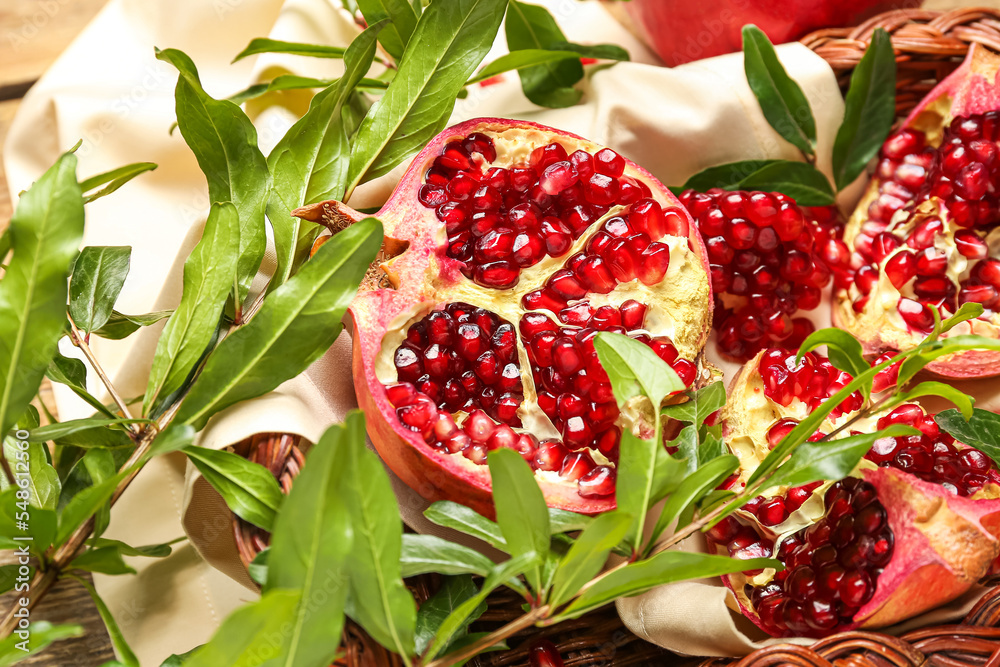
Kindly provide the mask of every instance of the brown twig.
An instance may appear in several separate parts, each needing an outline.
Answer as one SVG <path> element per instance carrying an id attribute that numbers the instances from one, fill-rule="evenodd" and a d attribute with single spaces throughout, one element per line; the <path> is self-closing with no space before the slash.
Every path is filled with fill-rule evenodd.
<path id="1" fill-rule="evenodd" d="M 67 315 L 71 328 L 70 336 L 72 343 L 82 351 L 91 367 L 95 371 L 124 418 L 133 419 L 126 403 L 119 394 L 83 336 L 72 319 Z M 127 429 L 134 440 L 140 437 L 142 432 L 141 428 L 135 424 L 126 424 Z"/>
<path id="2" fill-rule="evenodd" d="M 438 658 L 422 667 L 444 667 L 465 661 L 505 639 L 547 617 L 551 609 L 547 605 L 536 608 L 461 650 Z"/>

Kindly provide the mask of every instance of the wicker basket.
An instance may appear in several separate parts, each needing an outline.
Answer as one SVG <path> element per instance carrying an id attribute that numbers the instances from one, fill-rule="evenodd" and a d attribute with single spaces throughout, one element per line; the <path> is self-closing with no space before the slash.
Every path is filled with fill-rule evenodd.
<path id="1" fill-rule="evenodd" d="M 1000 667 L 1000 581 L 996 584 L 960 624 L 928 627 L 896 637 L 874 632 L 843 632 L 806 647 L 784 644 L 763 648 L 741 659 L 711 659 L 703 661 L 684 659 L 639 639 L 623 626 L 612 605 L 577 619 L 547 629 L 528 628 L 509 638 L 510 651 L 485 654 L 468 663 L 477 667 L 526 665 L 528 647 L 537 639 L 546 638 L 557 646 L 567 666 L 689 665 L 756 667 L 787 665 L 818 667 L 915 667 L 934 664 L 944 667 Z M 881 27 L 890 32 L 898 63 L 897 88 L 897 113 L 905 116 L 935 85 L 961 64 L 971 43 L 978 43 L 1000 52 L 1000 9 L 968 8 L 944 13 L 919 10 L 899 10 L 879 15 L 854 28 L 826 29 L 807 35 L 801 41 L 831 64 L 844 91 L 848 87 L 851 73 L 863 55 L 875 29 Z M 298 437 L 279 434 L 260 434 L 236 447 L 240 453 L 269 468 L 287 493 L 304 460 Z M 360 627 L 348 620 L 343 637 L 344 656 L 335 664 L 345 667 L 397 667 L 403 663 L 372 640 Z M 504 588 L 490 596 L 488 610 L 472 628 L 487 631 L 495 629 L 521 615 L 522 599 Z M 247 564 L 268 543 L 269 534 L 234 517 L 234 531 L 241 558 Z M 430 574 L 407 581 L 419 605 L 437 589 L 438 578 Z"/>

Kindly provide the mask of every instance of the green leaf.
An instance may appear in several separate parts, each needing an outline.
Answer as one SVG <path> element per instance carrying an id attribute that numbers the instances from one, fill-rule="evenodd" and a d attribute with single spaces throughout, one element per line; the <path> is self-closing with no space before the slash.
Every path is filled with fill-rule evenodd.
<path id="1" fill-rule="evenodd" d="M 124 339 L 142 327 L 149 326 L 172 315 L 174 310 L 165 310 L 142 315 L 126 315 L 113 310 L 108 320 L 102 327 L 92 332 L 96 335 L 111 340 Z"/>
<path id="2" fill-rule="evenodd" d="M 0 233 L 0 265 L 3 264 L 11 250 L 12 244 L 12 235 L 9 225 Z"/>
<path id="3" fill-rule="evenodd" d="M 415 639 L 417 655 L 421 655 L 427 648 L 444 621 L 455 609 L 478 593 L 470 575 L 446 577 L 439 590 L 418 609 Z M 483 600 L 455 633 L 456 639 L 466 633 L 469 625 L 485 612 L 487 604 Z"/>
<path id="4" fill-rule="evenodd" d="M 852 73 L 850 86 L 845 99 L 845 116 L 835 138 L 832 157 L 834 179 L 838 189 L 842 190 L 854 181 L 865 169 L 870 160 L 876 155 L 891 129 L 896 116 L 895 100 L 896 82 L 896 63 L 890 36 L 883 28 L 877 28 L 864 55 Z"/>
<path id="5" fill-rule="evenodd" d="M 718 486 L 719 483 L 739 468 L 739 459 L 732 455 L 724 455 L 707 462 L 681 482 L 680 486 L 670 495 L 661 512 L 649 541 L 650 545 L 655 544 L 661 534 L 690 507 Z"/>
<path id="6" fill-rule="evenodd" d="M 195 650 L 193 654 L 182 663 L 184 667 L 256 667 L 261 665 L 274 666 L 282 651 L 282 642 L 274 640 L 281 637 L 291 627 L 301 599 L 301 591 L 271 590 L 255 602 L 238 609 L 227 617 L 208 643 Z M 340 637 L 330 637 L 329 641 L 335 646 Z"/>
<path id="7" fill-rule="evenodd" d="M 24 633 L 25 640 L 15 633 L 0 641 L 0 667 L 7 667 L 14 664 L 31 655 L 37 654 L 53 643 L 65 639 L 83 636 L 83 628 L 78 625 L 54 625 L 46 621 L 33 622 L 26 630 L 19 631 Z M 27 652 L 18 646 L 21 642 L 26 642 Z"/>
<path id="8" fill-rule="evenodd" d="M 156 436 L 151 446 L 143 460 L 144 463 L 156 456 L 184 449 L 190 446 L 193 442 L 195 434 L 195 430 L 191 426 L 172 423 L 167 429 Z"/>
<path id="9" fill-rule="evenodd" d="M 883 438 L 911 435 L 919 435 L 919 431 L 909 426 L 896 424 L 874 433 L 855 435 L 837 439 L 815 442 L 805 442 L 794 451 L 787 461 L 777 468 L 772 477 L 768 479 L 768 487 L 790 486 L 799 486 L 821 480 L 839 480 L 848 475 L 865 455 L 876 440 Z"/>
<path id="10" fill-rule="evenodd" d="M 188 661 L 201 646 L 199 646 L 183 654 L 173 654 L 166 659 L 161 665 L 160 667 L 180 667 L 183 665 L 188 664 Z"/>
<path id="11" fill-rule="evenodd" d="M 143 404 L 143 414 L 151 414 L 158 398 L 168 397 L 181 389 L 215 336 L 236 269 L 236 257 L 232 251 L 237 244 L 240 235 L 238 213 L 235 205 L 228 203 L 213 203 L 201 240 L 184 263 L 183 293 L 177 308 L 163 330 L 156 347 Z"/>
<path id="12" fill-rule="evenodd" d="M 178 542 L 182 541 L 187 538 L 181 537 L 166 543 L 140 546 L 136 547 L 131 546 L 121 541 L 104 538 L 93 538 L 87 543 L 95 549 L 114 548 L 123 556 L 162 558 L 168 556 L 172 553 L 171 545 Z"/>
<path id="13" fill-rule="evenodd" d="M 292 211 L 302 206 L 328 200 L 342 200 L 344 196 L 351 149 L 348 140 L 348 127 L 342 115 L 358 83 L 371 66 L 376 48 L 376 37 L 386 24 L 380 23 L 365 29 L 349 46 L 344 59 L 345 75 L 314 97 L 306 114 L 290 128 L 268 156 L 268 164 L 273 174 L 274 188 L 268 204 L 268 216 L 273 226 L 278 265 L 272 283 L 273 288 L 285 282 L 305 259 L 310 245 L 301 242 L 304 224 L 312 230 L 317 227 L 292 215 Z"/>
<path id="14" fill-rule="evenodd" d="M 79 555 L 66 568 L 70 570 L 80 570 L 100 573 L 110 575 L 135 574 L 135 570 L 123 561 L 122 554 L 116 546 L 106 546 L 108 547 L 92 548 Z"/>
<path id="15" fill-rule="evenodd" d="M 941 428 L 954 437 L 960 442 L 983 452 L 1000 466 L 1000 415 L 987 410 L 977 408 L 972 411 L 971 419 L 965 419 L 960 411 L 955 409 L 950 409 L 939 412 L 935 417 L 935 421 Z"/>
<path id="16" fill-rule="evenodd" d="M 175 91 L 177 122 L 182 135 L 195 156 L 207 179 L 211 203 L 231 202 L 237 208 L 239 221 L 239 257 L 234 278 L 238 286 L 237 303 L 241 305 L 263 257 L 266 245 L 265 222 L 265 209 L 271 184 L 270 173 L 263 155 L 258 147 L 256 130 L 243 111 L 230 101 L 212 99 L 203 89 L 195 65 L 187 55 L 175 48 L 156 52 L 156 57 L 175 66 L 180 74 Z"/>
<path id="17" fill-rule="evenodd" d="M 620 597 L 637 595 L 663 584 L 689 579 L 712 577 L 740 571 L 771 567 L 781 570 L 782 564 L 776 560 L 763 558 L 743 560 L 720 556 L 689 552 L 667 550 L 659 553 L 646 560 L 630 564 L 621 569 L 612 571 L 584 592 L 562 613 L 551 622 L 577 618 Z"/>
<path id="18" fill-rule="evenodd" d="M 3 456 L 6 460 L 8 469 L 28 484 L 21 488 L 28 493 L 28 500 L 32 506 L 42 509 L 54 510 L 57 505 L 61 487 L 60 481 L 57 473 L 49 461 L 48 453 L 43 444 L 24 440 L 9 436 L 3 440 Z M 6 481 L 4 473 L 0 471 L 0 476 Z"/>
<path id="19" fill-rule="evenodd" d="M 139 661 L 129 646 L 115 620 L 104 602 L 90 583 L 84 579 L 73 576 L 79 583 L 86 588 L 97 608 L 100 616 L 106 627 L 116 654 L 126 667 L 139 667 Z"/>
<path id="20" fill-rule="evenodd" d="M 469 573 L 485 577 L 493 567 L 493 562 L 479 552 L 467 547 L 432 535 L 412 534 L 403 534 L 402 551 L 402 574 L 404 578 L 432 572 L 447 575 L 455 575 Z"/>
<path id="21" fill-rule="evenodd" d="M 56 531 L 56 515 L 53 511 L 33 507 L 16 497 L 16 488 L 11 487 L 0 494 L 0 549 L 15 549 L 27 543 L 34 554 L 41 555 L 50 546 Z M 20 522 L 27 522 L 27 530 Z M 30 537 L 31 541 L 24 541 L 25 537 Z"/>
<path id="22" fill-rule="evenodd" d="M 594 518 L 590 516 L 553 508 L 549 508 L 549 516 L 550 530 L 553 535 L 563 533 L 571 532 L 585 529 L 593 522 Z"/>
<path id="23" fill-rule="evenodd" d="M 101 413 L 112 419 L 119 417 L 113 413 L 100 401 L 89 393 L 86 388 L 87 384 L 87 369 L 83 362 L 78 359 L 64 357 L 57 351 L 50 364 L 44 374 L 53 382 L 66 385 L 79 397 Z"/>
<path id="24" fill-rule="evenodd" d="M 341 320 L 365 272 L 381 246 L 382 228 L 380 221 L 369 218 L 341 231 L 321 247 L 314 257 L 304 265 L 301 271 L 271 294 L 251 321 L 224 339 L 213 352 L 185 398 L 175 418 L 175 422 L 190 424 L 200 429 L 213 414 L 240 401 L 262 395 L 302 372 L 325 352 L 336 339 L 342 327 Z"/>
<path id="25" fill-rule="evenodd" d="M 982 304 L 974 302 L 968 302 L 961 305 L 954 315 L 940 323 L 939 333 L 945 333 L 949 331 L 960 323 L 974 319 L 979 317 L 984 311 Z"/>
<path id="26" fill-rule="evenodd" d="M 573 598 L 585 584 L 600 572 L 613 548 L 622 541 L 633 522 L 632 517 L 619 511 L 613 511 L 597 517 L 591 525 L 581 533 L 561 562 L 555 573 L 549 604 L 554 607 L 559 606 Z"/>
<path id="27" fill-rule="evenodd" d="M 127 468 L 112 476 L 102 480 L 76 494 L 66 505 L 60 513 L 58 519 L 58 526 L 54 542 L 57 546 L 61 546 L 72 534 L 79 527 L 102 508 L 109 500 L 120 482 L 132 472 Z M 104 450 L 91 450 L 96 453 Z"/>
<path id="28" fill-rule="evenodd" d="M 12 589 L 15 585 L 18 575 L 19 564 L 9 564 L 0 566 L 0 593 L 4 593 Z M 29 572 L 28 577 L 33 577 L 35 568 L 31 567 Z"/>
<path id="29" fill-rule="evenodd" d="M 568 61 L 575 61 L 579 63 L 580 54 L 572 51 L 565 51 L 527 48 L 522 50 L 513 51 L 498 58 L 489 63 L 467 82 L 467 85 L 472 85 L 509 71 L 518 71 L 533 67 Z"/>
<path id="30" fill-rule="evenodd" d="M 234 63 L 250 56 L 265 53 L 279 53 L 312 57 L 339 59 L 343 57 L 346 50 L 342 47 L 275 40 L 267 38 L 254 38 L 249 43 L 232 61 Z"/>
<path id="31" fill-rule="evenodd" d="M 758 100 L 762 111 L 768 122 L 777 133 L 808 155 L 815 155 L 816 131 L 815 121 L 807 99 L 798 84 L 790 78 L 779 61 L 772 45 L 763 31 L 751 24 L 743 27 L 743 47 L 745 72 L 749 86 Z"/>
<path id="32" fill-rule="evenodd" d="M 130 164 L 96 175 L 85 180 L 80 184 L 82 192 L 86 193 L 102 185 L 107 185 L 102 190 L 84 196 L 84 202 L 89 203 L 104 196 L 111 194 L 130 181 L 143 173 L 154 170 L 159 166 L 154 163 L 144 162 Z"/>
<path id="33" fill-rule="evenodd" d="M 43 442 L 60 440 L 69 435 L 83 431 L 102 429 L 111 426 L 138 423 L 150 423 L 147 419 L 102 418 L 85 418 L 52 424 L 32 430 L 28 439 L 31 442 Z"/>
<path id="34" fill-rule="evenodd" d="M 247 567 L 248 573 L 252 580 L 262 587 L 266 586 L 268 577 L 268 562 L 270 551 L 268 547 L 259 552 Z"/>
<path id="35" fill-rule="evenodd" d="M 431 522 L 441 526 L 453 529 L 481 540 L 501 551 L 508 553 L 508 546 L 497 523 L 486 518 L 467 507 L 452 501 L 439 501 L 434 503 L 424 511 L 424 516 Z"/>
<path id="36" fill-rule="evenodd" d="M 494 567 L 490 574 L 485 580 L 479 593 L 468 599 L 453 610 L 440 625 L 429 648 L 424 657 L 424 663 L 429 662 L 449 645 L 460 630 L 468 626 L 471 617 L 492 591 L 505 582 L 527 570 L 538 569 L 541 560 L 538 554 L 533 552 L 518 555 Z M 453 664 L 444 657 L 445 664 Z"/>
<path id="37" fill-rule="evenodd" d="M 305 667 L 331 664 L 337 652 L 337 642 L 330 639 L 341 636 L 348 585 L 345 562 L 351 551 L 354 535 L 344 500 L 338 494 L 347 470 L 341 463 L 353 448 L 365 447 L 365 426 L 361 412 L 351 412 L 344 426 L 331 426 L 310 451 L 307 462 L 298 476 L 275 522 L 269 554 L 266 591 L 285 588 L 303 590 L 290 631 L 285 635 L 283 652 L 280 664 L 286 667 Z"/>
<path id="38" fill-rule="evenodd" d="M 656 410 L 667 395 L 684 390 L 685 386 L 673 370 L 647 346 L 624 335 L 604 332 L 597 334 L 594 340 L 594 346 L 602 366 L 609 377 L 615 398 L 620 408 L 631 399 L 645 394 Z"/>
<path id="39" fill-rule="evenodd" d="M 807 337 L 800 346 L 796 359 L 796 363 L 807 353 L 823 345 L 827 345 L 827 354 L 832 364 L 837 368 L 848 373 L 853 377 L 857 377 L 871 368 L 870 364 L 866 362 L 861 344 L 856 338 L 847 332 L 836 328 L 826 328 L 814 332 Z"/>
<path id="40" fill-rule="evenodd" d="M 897 394 L 892 404 L 899 404 L 912 401 L 917 398 L 924 396 L 935 396 L 946 399 L 955 405 L 960 411 L 963 417 L 968 420 L 973 416 L 973 409 L 974 399 L 953 386 L 934 381 L 925 381 L 910 390 Z"/>
<path id="41" fill-rule="evenodd" d="M 779 160 L 737 162 L 709 168 L 692 177 L 685 185 L 683 189 L 691 188 L 702 191 L 715 187 L 731 190 L 763 190 L 782 193 L 794 199 L 802 206 L 823 206 L 832 205 L 835 201 L 834 193 L 829 182 L 824 175 L 812 166 L 803 162 Z"/>
<path id="42" fill-rule="evenodd" d="M 633 524 L 627 540 L 631 545 L 636 546 L 642 538 L 645 522 L 645 515 L 652 504 L 655 491 L 654 473 L 658 450 L 663 446 L 654 439 L 646 440 L 640 439 L 626 428 L 622 434 L 620 446 L 620 458 L 618 464 L 618 480 L 616 488 L 616 496 L 617 508 L 632 519 Z"/>
<path id="43" fill-rule="evenodd" d="M 391 21 L 379 36 L 379 41 L 388 53 L 396 60 L 400 60 L 417 24 L 418 15 L 406 0 L 358 0 L 358 6 L 366 22 L 370 26 L 387 19 Z"/>
<path id="44" fill-rule="evenodd" d="M 345 501 L 354 531 L 353 547 L 347 564 L 350 580 L 348 615 L 360 624 L 381 645 L 401 655 L 413 655 L 417 605 L 402 580 L 402 524 L 395 494 L 381 460 L 365 446 L 360 416 L 355 415 L 358 437 L 347 440 L 336 461 L 344 469 L 338 477 L 340 497 Z"/>
<path id="45" fill-rule="evenodd" d="M 661 415 L 699 426 L 713 413 L 725 406 L 726 394 L 724 382 L 714 382 L 700 389 L 688 391 L 689 400 L 683 403 L 665 406 L 661 410 Z"/>
<path id="46" fill-rule="evenodd" d="M 77 159 L 72 153 L 66 153 L 26 191 L 22 193 L 10 223 L 13 255 L 0 282 L 0 433 L 6 434 L 19 415 L 23 413 L 38 390 L 45 373 L 57 351 L 56 346 L 66 327 L 67 279 L 82 237 L 84 218 L 82 195 L 75 174 Z"/>
<path id="47" fill-rule="evenodd" d="M 544 497 L 529 466 L 519 454 L 509 449 L 499 449 L 489 453 L 488 460 L 494 497 L 502 500 L 496 503 L 497 523 L 501 530 L 511 555 L 516 556 L 533 553 L 545 556 L 548 552 L 551 533 L 548 512 Z M 536 591 L 540 590 L 542 582 L 540 568 L 528 572 L 528 579 Z"/>
<path id="48" fill-rule="evenodd" d="M 616 44 L 600 44 L 586 45 L 565 41 L 555 41 L 548 44 L 547 48 L 553 50 L 573 52 L 582 57 L 585 57 L 604 60 L 625 61 L 629 61 L 630 57 L 628 51 Z"/>
<path id="49" fill-rule="evenodd" d="M 572 87 L 583 78 L 583 68 L 578 58 L 569 60 L 553 61 L 519 71 L 523 92 L 528 99 L 539 106 L 558 108 L 572 106 L 580 100 L 582 92 Z M 553 44 L 567 44 L 565 36 L 548 10 L 543 7 L 511 0 L 508 7 L 505 28 L 508 49 L 512 52 L 528 49 L 539 50 L 551 49 Z"/>
<path id="50" fill-rule="evenodd" d="M 190 460 L 206 480 L 222 497 L 230 509 L 242 519 L 271 532 L 276 513 L 284 498 L 280 486 L 267 468 L 228 451 L 207 449 L 199 447 L 188 447 L 184 450 Z"/>
<path id="51" fill-rule="evenodd" d="M 411 154 L 422 147 L 446 125 L 460 90 L 491 47 L 501 21 L 506 0 L 452 0 L 448 2 L 434 2 L 423 13 L 400 61 L 397 74 L 382 97 L 373 106 L 358 131 L 353 143 L 347 195 L 360 183 L 387 173 Z"/>
<path id="52" fill-rule="evenodd" d="M 120 293 L 129 270 L 130 264 L 131 247 L 88 247 L 82 250 L 74 266 L 69 289 L 69 313 L 78 328 L 88 334 L 106 324 L 110 317 L 115 303 Z"/>

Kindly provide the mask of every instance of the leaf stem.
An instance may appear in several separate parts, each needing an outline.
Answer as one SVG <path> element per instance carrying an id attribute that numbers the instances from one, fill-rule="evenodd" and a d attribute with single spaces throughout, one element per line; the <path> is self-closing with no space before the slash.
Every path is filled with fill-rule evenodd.
<path id="1" fill-rule="evenodd" d="M 67 315 L 71 328 L 70 341 L 82 351 L 91 367 L 95 371 L 124 418 L 133 419 L 126 403 L 119 394 L 108 376 L 92 351 L 89 345 L 77 327 L 72 318 Z M 126 428 L 134 441 L 141 436 L 142 432 L 137 424 L 127 424 Z"/>
<path id="2" fill-rule="evenodd" d="M 436 659 L 422 667 L 446 667 L 464 662 L 501 641 L 531 626 L 548 616 L 551 609 L 547 604 L 536 608 L 484 637 L 478 641 L 460 650 Z"/>

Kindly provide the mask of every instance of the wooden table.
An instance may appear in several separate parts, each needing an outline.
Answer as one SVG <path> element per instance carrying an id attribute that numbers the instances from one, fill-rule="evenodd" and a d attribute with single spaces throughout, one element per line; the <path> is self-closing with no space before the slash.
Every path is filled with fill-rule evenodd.
<path id="1" fill-rule="evenodd" d="M 47 11 L 38 0 L 2 0 L 0 7 L 0 146 L 4 140 L 21 98 L 46 69 L 108 0 L 52 0 Z M 114 658 L 108 634 L 89 596 L 83 587 L 73 582 L 62 582 L 53 588 L 34 612 L 33 617 L 57 623 L 77 623 L 85 628 L 85 636 L 56 643 L 46 651 L 19 664 L 52 667 L 97 667 Z M 1000 7 L 1000 0 L 926 0 L 926 9 L 942 10 L 968 5 Z M 8 195 L 2 161 L 0 164 L 0 231 L 6 226 L 12 213 L 12 203 Z M 54 406 L 49 387 L 43 387 L 42 399 L 50 406 Z M 13 595 L 0 596 L 0 611 L 9 607 Z M 4 554 L 0 554 L 0 565 L 4 562 Z"/>

